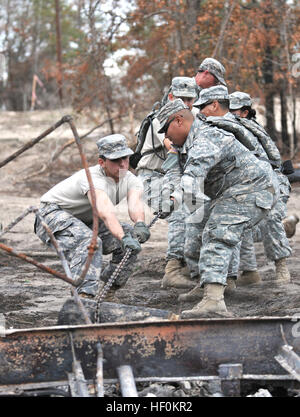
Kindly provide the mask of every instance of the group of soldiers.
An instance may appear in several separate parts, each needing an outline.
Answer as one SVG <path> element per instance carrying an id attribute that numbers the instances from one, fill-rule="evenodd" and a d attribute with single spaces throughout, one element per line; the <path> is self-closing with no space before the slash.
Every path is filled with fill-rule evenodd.
<path id="1" fill-rule="evenodd" d="M 131 254 L 120 275 L 114 282 L 108 297 L 112 297 L 115 290 L 126 284 L 142 244 L 150 238 L 149 228 L 145 223 L 144 201 L 157 214 L 168 221 L 168 235 L 167 262 L 161 286 L 188 289 L 187 293 L 179 295 L 179 301 L 195 301 L 193 309 L 180 312 L 182 318 L 194 318 L 206 316 L 230 316 L 224 300 L 224 292 L 237 286 L 258 283 L 262 280 L 257 270 L 254 243 L 262 240 L 266 257 L 276 264 L 274 281 L 285 284 L 291 280 L 286 261 L 292 253 L 286 233 L 287 226 L 295 229 L 297 217 L 291 225 L 287 217 L 286 205 L 291 189 L 288 179 L 282 172 L 282 163 L 279 151 L 266 131 L 256 120 L 251 98 L 247 93 L 237 91 L 229 95 L 225 80 L 225 67 L 214 58 L 206 58 L 200 65 L 195 77 L 173 77 L 167 100 L 153 117 L 145 137 L 135 174 L 129 170 L 129 158 L 133 153 L 126 143 L 126 138 L 120 134 L 109 135 L 97 141 L 99 157 L 98 164 L 89 169 L 94 187 L 99 226 L 97 248 L 84 281 L 77 290 L 82 297 L 94 297 L 108 280 L 128 249 Z M 81 170 L 55 186 L 41 197 L 41 207 L 35 221 L 35 231 L 44 243 L 51 245 L 50 239 L 39 219 L 44 218 L 64 252 L 74 279 L 79 277 L 88 255 L 88 248 L 92 234 L 93 215 L 91 190 L 85 171 Z M 126 196 L 129 216 L 134 225 L 119 223 L 114 207 Z M 103 267 L 103 255 L 112 254 L 110 262 Z"/>

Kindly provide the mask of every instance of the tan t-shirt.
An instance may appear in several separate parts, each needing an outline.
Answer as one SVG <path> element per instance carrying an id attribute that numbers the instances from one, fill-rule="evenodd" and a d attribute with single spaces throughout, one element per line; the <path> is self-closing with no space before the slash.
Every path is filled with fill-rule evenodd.
<path id="1" fill-rule="evenodd" d="M 92 221 L 92 209 L 87 194 L 90 188 L 84 168 L 53 187 L 40 198 L 41 203 L 55 203 L 65 210 L 81 220 L 87 223 Z M 138 189 L 143 190 L 143 186 L 142 181 L 129 171 L 122 177 L 117 184 L 112 178 L 107 177 L 103 169 L 98 165 L 89 168 L 94 187 L 105 192 L 108 196 L 114 205 L 116 205 L 127 196 L 129 190 L 134 189 Z"/>

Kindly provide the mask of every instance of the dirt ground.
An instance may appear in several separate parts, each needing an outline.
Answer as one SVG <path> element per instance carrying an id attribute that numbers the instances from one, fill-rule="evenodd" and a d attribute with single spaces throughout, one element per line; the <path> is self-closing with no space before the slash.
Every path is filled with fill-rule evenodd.
<path id="1" fill-rule="evenodd" d="M 64 142 L 72 137 L 71 131 L 64 127 L 42 141 L 0 169 L 0 221 L 5 227 L 29 207 L 38 205 L 40 196 L 56 183 L 82 167 L 77 147 L 73 145 L 51 162 L 53 156 Z M 56 325 L 58 314 L 65 301 L 70 297 L 70 289 L 68 284 L 5 252 L 0 249 L 0 313 L 4 314 L 6 328 L 26 328 Z M 274 285 L 273 279 L 275 271 L 274 264 L 265 258 L 262 244 L 256 244 L 256 251 L 259 270 L 263 278 L 263 283 L 237 289 L 224 297 L 229 310 L 237 317 L 254 316 L 285 316 L 300 315 L 300 225 L 294 237 L 289 240 L 294 253 L 287 263 L 291 273 L 291 283 Z M 167 243 L 167 222 L 160 219 L 153 227 L 150 240 L 144 244 L 133 274 L 124 288 L 117 290 L 116 295 L 120 303 L 164 309 L 177 313 L 193 306 L 193 304 L 177 302 L 178 295 L 187 290 L 161 289 L 160 285 L 164 272 Z M 0 114 L 1 138 L 1 161 L 20 148 L 26 141 L 39 135 L 48 127 L 59 119 L 59 114 L 53 113 L 46 121 L 33 112 L 26 117 L 22 114 Z M 43 245 L 33 232 L 34 217 L 31 213 L 1 238 L 0 242 L 52 268 L 63 272 L 59 259 L 55 252 Z M 294 183 L 288 205 L 288 214 L 296 213 L 300 218 L 300 183 Z M 97 135 L 93 134 L 83 142 L 89 164 L 96 164 L 96 157 L 94 140 Z M 123 220 L 127 219 L 125 204 L 121 203 L 119 209 L 119 218 Z M 153 218 L 150 210 L 146 207 L 147 223 Z M 299 168 L 299 161 L 295 160 L 294 165 Z"/>

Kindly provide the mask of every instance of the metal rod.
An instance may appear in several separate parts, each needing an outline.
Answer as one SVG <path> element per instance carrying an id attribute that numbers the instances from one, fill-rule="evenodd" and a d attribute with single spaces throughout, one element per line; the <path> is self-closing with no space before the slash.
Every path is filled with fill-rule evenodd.
<path id="1" fill-rule="evenodd" d="M 54 381 L 34 383 L 16 384 L 4 385 L 0 385 L 0 393 L 10 393 L 15 390 L 28 390 L 33 389 L 53 387 L 60 386 L 68 386 L 68 380 L 60 380 L 58 381 Z M 193 381 L 209 381 L 220 380 L 219 376 L 196 376 L 188 377 L 182 376 L 184 377 L 136 377 L 134 382 L 160 382 L 164 383 L 170 382 Z M 296 379 L 289 374 L 281 375 L 270 375 L 248 374 L 243 374 L 241 380 L 249 380 L 288 381 L 292 381 Z M 102 381 L 107 385 L 111 384 L 115 384 L 119 382 L 119 378 L 106 378 Z M 93 380 L 87 380 L 88 385 L 93 385 Z"/>
<path id="2" fill-rule="evenodd" d="M 97 248 L 98 227 L 99 221 L 98 214 L 96 206 L 96 197 L 95 190 L 89 169 L 86 158 L 83 152 L 82 147 L 78 133 L 76 128 L 71 118 L 67 120 L 72 131 L 77 144 L 80 155 L 82 162 L 82 164 L 85 170 L 90 189 L 93 218 L 92 236 L 90 244 L 88 248 L 88 256 L 80 277 L 83 280 L 90 266 L 94 253 Z"/>
<path id="3" fill-rule="evenodd" d="M 104 392 L 103 373 L 103 352 L 102 347 L 100 341 L 98 341 L 97 346 L 97 366 L 96 379 L 97 393 L 97 397 L 104 397 Z"/>
<path id="4" fill-rule="evenodd" d="M 24 146 L 14 153 L 12 154 L 4 160 L 0 162 L 0 168 L 4 166 L 8 163 L 27 150 L 32 147 L 37 143 L 56 129 L 64 123 L 68 122 L 71 117 L 71 116 L 66 115 L 68 116 L 65 116 L 53 125 L 36 138 L 27 142 Z"/>
<path id="5" fill-rule="evenodd" d="M 7 226 L 6 226 L 0 234 L 0 238 L 6 233 L 11 230 L 14 226 L 22 220 L 29 214 L 35 211 L 36 209 L 36 207 L 32 206 L 30 206 L 20 215 L 15 219 Z"/>
<path id="6" fill-rule="evenodd" d="M 0 249 L 1 249 L 7 252 L 13 256 L 17 257 L 25 261 L 34 265 L 38 268 L 68 283 L 73 285 L 73 281 L 65 275 L 57 271 L 55 271 L 48 267 L 38 262 L 22 253 L 19 253 L 15 251 L 10 247 L 7 246 L 2 243 L 0 243 Z"/>
<path id="7" fill-rule="evenodd" d="M 75 390 L 79 397 L 90 397 L 88 389 L 87 382 L 84 376 L 82 368 L 80 363 L 77 359 L 76 357 L 75 350 L 72 333 L 69 333 L 70 339 L 73 362 L 72 364 L 73 374 L 69 375 L 70 379 L 73 380 Z"/>
<path id="8" fill-rule="evenodd" d="M 138 397 L 138 395 L 136 387 L 132 369 L 131 366 L 127 365 L 123 365 L 119 367 L 118 366 L 117 371 L 120 383 L 121 392 L 123 397 Z"/>
<path id="9" fill-rule="evenodd" d="M 280 352 L 275 358 L 278 363 L 293 376 L 296 380 L 300 381 L 300 357 L 293 351 L 293 347 L 289 345 L 286 344 L 281 347 Z"/>

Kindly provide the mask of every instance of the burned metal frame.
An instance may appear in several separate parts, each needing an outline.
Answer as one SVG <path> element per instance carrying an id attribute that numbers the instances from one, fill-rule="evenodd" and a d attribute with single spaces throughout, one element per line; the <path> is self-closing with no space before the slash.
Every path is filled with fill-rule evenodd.
<path id="1" fill-rule="evenodd" d="M 281 325 L 286 335 L 286 342 L 293 347 L 295 355 L 300 354 L 300 338 L 293 338 L 293 324 L 292 317 L 247 317 L 245 318 L 234 318 L 146 322 L 98 324 L 77 326 L 59 326 L 47 328 L 20 330 L 7 330 L 5 337 L 0 338 L 0 364 L 4 371 L 0 376 L 0 394 L 40 389 L 58 388 L 63 385 L 69 385 L 69 379 L 65 378 L 73 370 L 74 358 L 72 350 L 77 353 L 75 359 L 80 362 L 82 373 L 77 372 L 77 382 L 73 380 L 73 387 L 84 381 L 85 387 L 90 384 L 97 385 L 100 381 L 99 397 L 103 394 L 102 384 L 120 382 L 119 369 L 126 365 L 130 367 L 134 378 L 130 377 L 131 392 L 137 382 L 205 381 L 220 380 L 223 396 L 240 396 L 242 384 L 262 381 L 266 384 L 280 383 L 289 386 L 300 386 L 297 378 L 289 372 L 284 373 L 285 369 L 276 359 L 275 355 L 281 352 L 282 344 Z M 78 390 L 73 389 L 73 395 L 78 395 Z M 98 341 L 101 340 L 100 356 Z M 127 379 L 123 372 L 121 379 Z M 125 389 L 122 395 L 127 395 Z"/>

